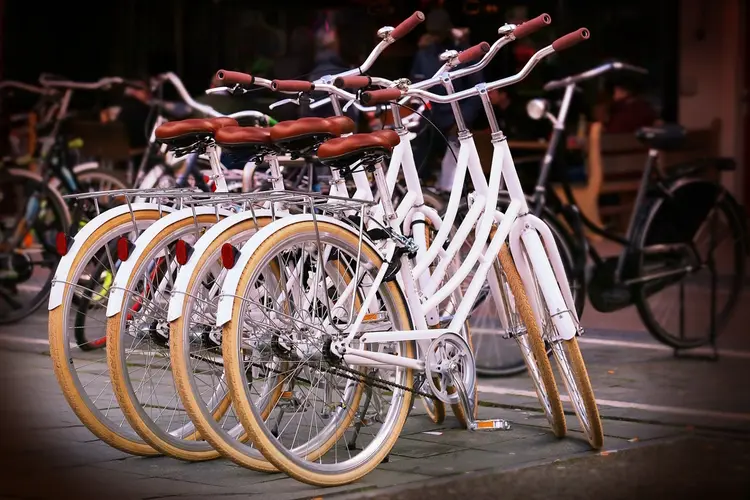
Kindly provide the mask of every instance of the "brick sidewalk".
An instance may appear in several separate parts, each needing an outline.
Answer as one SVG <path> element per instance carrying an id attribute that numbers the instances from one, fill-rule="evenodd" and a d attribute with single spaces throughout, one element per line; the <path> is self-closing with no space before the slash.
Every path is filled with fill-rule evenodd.
<path id="1" fill-rule="evenodd" d="M 443 425 L 432 425 L 419 411 L 421 405 L 417 405 L 388 461 L 362 480 L 354 484 L 325 490 L 316 489 L 280 474 L 264 474 L 243 469 L 223 459 L 202 463 L 186 463 L 165 457 L 153 458 L 132 457 L 113 449 L 99 441 L 82 426 L 65 402 L 52 373 L 50 361 L 46 355 L 24 351 L 0 350 L 0 366 L 4 367 L 0 381 L 4 400 L 2 407 L 4 437 L 0 465 L 7 478 L 0 490 L 1 495 L 17 498 L 40 498 L 59 497 L 61 491 L 78 498 L 204 498 L 212 496 L 261 495 L 265 498 L 307 498 L 324 495 L 364 493 L 397 485 L 432 484 L 437 478 L 456 477 L 484 470 L 498 471 L 577 457 L 597 456 L 580 437 L 575 419 L 570 418 L 571 437 L 561 440 L 555 438 L 546 430 L 546 422 L 540 413 L 507 408 L 482 407 L 479 415 L 484 418 L 507 418 L 513 422 L 513 430 L 487 433 L 472 433 L 455 427 L 456 420 L 449 416 Z M 654 425 L 608 420 L 604 427 L 607 435 L 604 455 L 620 450 L 641 447 L 682 436 L 688 431 L 683 427 Z"/>

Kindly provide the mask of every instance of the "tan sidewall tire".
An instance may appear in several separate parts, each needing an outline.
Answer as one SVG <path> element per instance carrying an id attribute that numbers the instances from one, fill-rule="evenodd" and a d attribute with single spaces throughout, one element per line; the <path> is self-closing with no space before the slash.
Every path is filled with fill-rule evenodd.
<path id="1" fill-rule="evenodd" d="M 170 324 L 170 356 L 172 361 L 173 377 L 181 400 L 188 414 L 203 438 L 211 444 L 221 455 L 246 468 L 264 472 L 277 472 L 276 467 L 265 460 L 257 459 L 244 454 L 230 444 L 206 422 L 201 409 L 204 405 L 196 399 L 191 388 L 189 368 L 189 364 L 184 355 L 184 340 L 182 335 L 185 327 L 187 300 L 183 304 L 182 315 Z M 190 280 L 188 290 L 192 289 L 193 283 L 209 257 L 222 245 L 233 236 L 244 231 L 254 231 L 257 227 L 254 221 L 250 220 L 239 224 L 226 231 L 210 245 L 201 257 Z M 257 224 L 264 227 L 271 219 L 259 218 Z M 246 431 L 238 440 L 245 442 L 248 438 Z"/>
<path id="2" fill-rule="evenodd" d="M 506 244 L 504 244 L 499 255 L 501 264 L 514 297 L 516 308 L 526 329 L 526 334 L 534 357 L 536 361 L 537 368 L 552 411 L 550 424 L 554 435 L 563 438 L 566 434 L 566 421 L 562 403 L 550 361 L 546 351 L 544 342 L 520 276 Z M 528 368 L 532 361 L 525 355 L 524 360 Z M 537 394 L 542 405 L 542 396 Z"/>
<path id="3" fill-rule="evenodd" d="M 135 431 L 148 443 L 161 452 L 172 457 L 189 461 L 201 461 L 213 459 L 220 456 L 219 452 L 214 449 L 198 451 L 182 449 L 163 439 L 152 430 L 141 418 L 138 412 L 140 402 L 131 400 L 125 381 L 128 373 L 127 366 L 123 364 L 120 354 L 122 343 L 122 337 L 120 327 L 123 313 L 118 313 L 107 320 L 107 340 L 106 344 L 107 356 L 113 390 L 126 418 Z M 150 242 L 133 268 L 138 269 L 142 264 L 143 259 L 159 244 L 164 240 L 163 234 L 171 238 L 173 232 L 184 227 L 193 225 L 197 222 L 209 224 L 216 221 L 216 214 L 199 215 L 196 219 L 191 217 L 176 222 L 166 228 Z M 133 286 L 133 279 L 139 279 L 133 274 L 125 287 L 129 290 Z M 230 405 L 222 404 L 217 411 L 219 418 L 222 410 L 226 411 Z M 191 437 L 193 441 L 198 441 L 200 437 L 199 433 L 194 433 Z M 127 305 L 127 297 L 123 300 Z"/>
<path id="4" fill-rule="evenodd" d="M 128 439 L 114 432 L 101 422 L 100 418 L 90 410 L 77 388 L 69 369 L 70 361 L 67 356 L 64 346 L 68 341 L 63 311 L 73 287 L 67 284 L 64 289 L 62 304 L 50 312 L 48 326 L 50 353 L 53 362 L 54 372 L 63 393 L 69 405 L 76 415 L 89 430 L 101 440 L 121 451 L 135 455 L 146 456 L 159 456 L 159 452 L 146 442 L 139 442 Z M 74 270 L 81 264 L 81 257 L 87 253 L 91 246 L 99 243 L 100 238 L 122 224 L 132 224 L 132 217 L 129 213 L 114 218 L 101 226 L 84 244 L 76 259 L 72 262 L 67 279 L 68 283 L 72 282 Z M 146 220 L 156 221 L 164 215 L 157 210 L 137 211 L 134 215 L 137 221 Z"/>
<path id="5" fill-rule="evenodd" d="M 603 428 L 598 408 L 593 390 L 582 355 L 577 342 L 577 337 L 572 339 L 562 341 L 560 345 L 562 346 L 584 406 L 586 412 L 589 416 L 591 431 L 591 436 L 586 436 L 592 448 L 599 450 L 603 445 Z M 563 377 L 570 396 L 571 392 L 567 379 Z M 582 429 L 586 429 L 580 417 L 576 411 Z"/>
<path id="6" fill-rule="evenodd" d="M 263 431 L 264 423 L 257 421 L 254 417 L 251 404 L 244 396 L 243 379 L 235 368 L 226 371 L 229 388 L 232 392 L 236 410 L 251 439 L 268 460 L 290 476 L 300 481 L 317 486 L 333 486 L 346 484 L 357 480 L 373 470 L 388 454 L 398 438 L 412 403 L 412 393 L 407 391 L 393 432 L 370 461 L 355 469 L 340 475 L 327 475 L 315 473 L 302 468 L 277 451 L 274 442 L 267 437 Z M 281 229 L 261 244 L 256 251 L 256 255 L 262 257 L 279 242 L 301 232 L 315 234 L 316 229 L 313 222 L 300 222 Z M 233 333 L 233 320 L 225 325 L 222 340 L 225 346 L 224 354 L 225 366 L 238 367 L 241 361 L 237 357 L 236 339 Z M 356 248 L 358 239 L 356 235 L 336 225 L 324 222 L 317 222 L 318 231 L 332 234 Z M 393 312 L 400 315 L 404 325 L 411 325 L 408 311 L 398 288 L 394 282 L 390 282 L 385 285 L 396 300 L 398 310 Z M 375 250 L 364 241 L 361 254 L 376 267 L 382 266 L 382 260 Z M 242 275 L 238 289 L 243 290 L 254 272 L 255 260 L 251 258 Z M 235 299 L 233 307 L 233 318 L 239 315 L 242 303 Z M 414 358 L 415 354 L 413 342 L 408 342 L 406 356 Z M 411 389 L 413 382 L 413 372 L 407 369 L 406 384 Z M 356 406 L 350 413 L 350 419 L 354 417 Z"/>

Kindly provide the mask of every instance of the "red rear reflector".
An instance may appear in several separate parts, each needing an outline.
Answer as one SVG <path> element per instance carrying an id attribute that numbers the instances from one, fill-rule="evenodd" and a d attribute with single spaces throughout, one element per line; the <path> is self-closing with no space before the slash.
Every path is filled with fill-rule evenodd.
<path id="1" fill-rule="evenodd" d="M 217 187 L 215 182 L 213 182 L 209 176 L 205 175 L 203 177 L 204 182 L 211 191 L 212 192 L 216 192 Z"/>
<path id="2" fill-rule="evenodd" d="M 127 237 L 123 236 L 118 239 L 117 245 L 117 256 L 120 261 L 125 261 L 128 259 L 133 246 L 135 245 L 131 242 Z"/>
<path id="3" fill-rule="evenodd" d="M 181 239 L 177 241 L 175 248 L 175 256 L 178 263 L 182 266 L 186 265 L 192 254 L 193 249 L 192 246 L 183 240 Z"/>
<path id="4" fill-rule="evenodd" d="M 72 238 L 69 238 L 68 235 L 63 232 L 58 232 L 56 236 L 56 250 L 60 256 L 65 256 L 68 252 L 69 248 Z"/>
<path id="5" fill-rule="evenodd" d="M 229 243 L 225 243 L 222 247 L 221 252 L 221 261 L 224 268 L 228 269 L 232 269 L 236 263 L 239 252 L 233 245 Z"/>

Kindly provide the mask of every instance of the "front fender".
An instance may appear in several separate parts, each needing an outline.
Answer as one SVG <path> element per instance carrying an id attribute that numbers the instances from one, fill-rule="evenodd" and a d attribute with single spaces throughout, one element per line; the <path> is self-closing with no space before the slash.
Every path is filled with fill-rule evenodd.
<path id="1" fill-rule="evenodd" d="M 112 208 L 100 214 L 83 226 L 73 238 L 73 242 L 65 256 L 62 257 L 56 269 L 50 294 L 50 299 L 48 305 L 48 310 L 52 310 L 58 307 L 62 304 L 64 289 L 72 266 L 75 260 L 77 255 L 81 250 L 85 242 L 90 239 L 99 228 L 109 221 L 126 213 L 148 210 L 148 211 L 159 210 L 168 213 L 173 212 L 172 208 L 152 203 L 133 203 L 130 207 L 123 205 Z"/>
<path id="2" fill-rule="evenodd" d="M 107 308 L 106 316 L 111 317 L 121 312 L 126 292 L 126 287 L 135 269 L 136 264 L 143 255 L 151 241 L 172 224 L 199 215 L 213 215 L 218 213 L 219 216 L 229 217 L 234 213 L 222 208 L 217 211 L 216 207 L 202 206 L 182 209 L 176 211 L 154 223 L 141 234 L 136 241 L 134 247 L 127 260 L 121 264 L 111 286 Z"/>
<path id="3" fill-rule="evenodd" d="M 226 231 L 236 225 L 252 219 L 255 217 L 271 217 L 271 210 L 261 210 L 249 211 L 249 210 L 231 215 L 210 228 L 194 245 L 192 255 L 186 264 L 180 268 L 172 290 L 172 294 L 169 303 L 167 318 L 169 322 L 175 321 L 181 316 L 187 290 L 189 286 L 190 280 L 196 270 L 198 263 L 211 244 Z"/>
<path id="4" fill-rule="evenodd" d="M 221 327 L 231 320 L 235 296 L 237 296 L 240 278 L 249 260 L 261 244 L 276 232 L 292 224 L 309 221 L 313 221 L 313 216 L 309 214 L 298 214 L 284 217 L 266 226 L 258 231 L 243 245 L 235 265 L 226 275 L 223 283 L 216 314 L 217 318 L 216 323 L 217 327 Z M 322 215 L 316 215 L 314 219 L 318 222 L 324 222 L 336 225 L 350 232 L 356 232 L 351 226 L 333 217 Z M 382 259 L 382 252 L 373 244 L 373 248 Z"/>

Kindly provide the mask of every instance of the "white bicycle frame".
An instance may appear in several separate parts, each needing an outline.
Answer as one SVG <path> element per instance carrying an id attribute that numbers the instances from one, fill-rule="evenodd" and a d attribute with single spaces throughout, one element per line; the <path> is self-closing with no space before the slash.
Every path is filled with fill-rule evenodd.
<path id="1" fill-rule="evenodd" d="M 538 285 L 556 331 L 556 336 L 547 340 L 571 339 L 579 332 L 578 319 L 561 259 L 551 231 L 542 220 L 530 214 L 505 136 L 498 130 L 487 91 L 509 85 L 523 78 L 542 57 L 555 51 L 549 46 L 539 51 L 518 75 L 489 84 L 481 84 L 472 89 L 447 96 L 439 96 L 421 91 L 415 91 L 438 102 L 454 102 L 473 95 L 480 95 L 487 112 L 492 130 L 493 156 L 489 184 L 485 179 L 471 135 L 465 133 L 461 139 L 455 179 L 446 217 L 429 249 L 415 238 L 423 252 L 414 268 L 406 255 L 402 256 L 400 274 L 415 328 L 409 331 L 359 331 L 382 282 L 387 268 L 380 269 L 345 339 L 333 343 L 332 350 L 354 365 L 372 363 L 424 370 L 424 361 L 381 353 L 353 346 L 404 341 L 431 341 L 446 333 L 457 333 L 467 318 L 484 282 L 493 270 L 492 265 L 506 239 L 510 237 L 510 248 L 539 325 L 545 316 L 537 296 Z M 447 329 L 431 329 L 437 315 L 436 307 L 459 288 L 477 262 L 478 267 Z M 456 213 L 467 168 L 476 189 L 474 202 L 447 250 L 443 251 L 442 246 L 447 239 Z M 408 212 L 411 219 L 429 215 L 421 206 L 421 187 L 413 163 L 405 162 L 405 174 L 408 193 L 415 199 L 415 206 Z M 472 229 L 475 229 L 475 242 L 458 270 L 446 283 L 441 285 L 447 267 Z M 510 196 L 510 204 L 504 214 L 496 210 L 497 196 L 504 180 Z M 384 252 L 388 262 L 393 257 L 397 244 L 390 239 Z M 431 276 L 422 278 L 438 257 L 439 261 Z M 485 244 L 496 221 L 500 223 L 489 244 Z M 383 188 L 387 188 L 381 169 L 375 172 Z M 391 220 L 391 230 L 399 235 L 401 226 Z M 499 308 L 497 287 L 490 287 Z"/>

